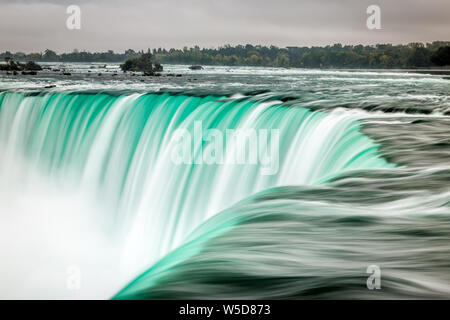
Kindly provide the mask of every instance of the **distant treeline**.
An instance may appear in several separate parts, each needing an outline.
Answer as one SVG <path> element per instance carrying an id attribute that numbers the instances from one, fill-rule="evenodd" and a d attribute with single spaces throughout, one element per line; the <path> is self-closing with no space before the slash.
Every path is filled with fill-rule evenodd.
<path id="1" fill-rule="evenodd" d="M 161 48 L 151 50 L 155 59 L 158 63 L 175 64 L 218 65 L 241 66 L 297 67 L 302 68 L 408 68 L 433 67 L 450 64 L 447 59 L 450 48 L 450 41 L 437 41 L 430 43 L 412 43 L 405 45 L 380 44 L 368 46 L 358 45 L 347 45 L 335 44 L 331 46 L 319 47 L 292 47 L 280 48 L 275 46 L 243 45 L 232 46 L 228 45 L 211 49 L 197 47 L 165 50 Z M 128 59 L 136 58 L 144 53 L 129 49 L 122 53 L 115 53 L 111 51 L 96 53 L 82 52 L 76 51 L 59 55 L 50 50 L 40 53 L 24 54 L 7 52 L 0 54 L 0 58 L 10 57 L 17 61 L 24 60 L 59 62 L 123 62 Z"/>
<path id="2" fill-rule="evenodd" d="M 8 51 L 0 53 L 0 59 L 2 60 L 10 58 L 16 61 L 24 61 L 47 62 L 115 62 L 120 63 L 126 60 L 138 57 L 144 53 L 144 51 L 136 51 L 129 49 L 122 53 L 116 53 L 111 50 L 104 52 L 90 52 L 74 50 L 73 52 L 69 53 L 58 54 L 54 51 L 48 49 L 41 53 L 33 53 L 27 54 L 20 52 L 12 53 Z"/>

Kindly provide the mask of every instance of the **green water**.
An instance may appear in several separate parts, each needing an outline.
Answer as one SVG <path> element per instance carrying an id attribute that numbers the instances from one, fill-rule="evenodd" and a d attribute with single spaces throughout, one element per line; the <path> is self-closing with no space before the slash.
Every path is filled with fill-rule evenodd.
<path id="1" fill-rule="evenodd" d="M 347 73 L 311 74 L 257 72 L 249 76 L 246 70 L 235 69 L 244 74 L 228 77 L 212 72 L 196 75 L 208 89 L 192 93 L 188 79 L 180 80 L 185 89 L 153 91 L 139 89 L 115 90 L 109 83 L 102 83 L 108 90 L 48 90 L 27 88 L 43 79 L 24 79 L 24 88 L 0 92 L 0 117 L 1 175 L 3 238 L 18 241 L 0 254 L 10 264 L 3 266 L 1 297 L 92 297 L 128 299 L 141 298 L 257 298 L 447 297 L 450 280 L 446 272 L 450 250 L 447 244 L 449 201 L 447 154 L 448 118 L 445 114 L 447 89 L 439 80 L 411 76 L 415 87 L 434 95 L 435 114 L 429 115 L 428 106 L 419 109 L 420 99 L 390 95 L 410 83 L 399 83 L 394 74 Z M 385 275 L 384 290 L 376 295 L 367 289 L 365 268 L 372 264 L 380 265 Z M 15 279 L 35 261 L 34 252 L 42 252 L 43 263 L 32 276 L 34 289 L 27 295 Z M 71 265 L 78 266 L 89 284 L 78 293 L 66 289 L 65 270 Z M 247 82 L 252 80 L 267 91 L 236 95 L 229 92 L 237 81 L 246 89 L 255 88 Z M 274 82 L 272 89 L 296 78 L 302 86 L 285 91 L 269 91 L 271 78 Z M 232 140 L 225 133 L 238 131 L 254 134 L 255 140 Z M 219 90 L 206 84 L 212 81 L 226 85 Z M 181 151 L 186 151 L 179 162 L 173 160 Z M 188 140 L 180 140 L 179 132 L 189 136 Z M 81 77 L 80 88 L 89 82 Z M 209 163 L 211 157 L 222 162 Z M 432 152 L 423 149 L 432 144 Z"/>

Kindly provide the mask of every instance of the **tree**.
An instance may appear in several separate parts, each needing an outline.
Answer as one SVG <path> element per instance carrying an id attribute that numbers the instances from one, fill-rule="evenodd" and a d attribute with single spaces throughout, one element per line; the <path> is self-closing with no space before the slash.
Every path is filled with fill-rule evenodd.
<path id="1" fill-rule="evenodd" d="M 162 66 L 158 63 L 154 64 L 153 59 L 153 55 L 152 55 L 149 50 L 148 52 L 143 54 L 139 57 L 126 60 L 125 63 L 121 64 L 120 66 L 123 71 L 141 71 L 145 73 L 146 74 L 150 75 L 154 74 L 154 71 L 162 71 Z"/>
<path id="2" fill-rule="evenodd" d="M 257 66 L 262 64 L 263 62 L 262 58 L 257 54 L 253 54 L 249 57 L 248 61 L 250 65 Z"/>
<path id="3" fill-rule="evenodd" d="M 443 66 L 450 65 L 450 46 L 446 46 L 444 47 L 440 47 L 437 51 L 433 53 L 430 60 L 432 60 L 430 61 L 436 65 L 441 66 Z"/>
<path id="4" fill-rule="evenodd" d="M 46 49 L 43 55 L 43 60 L 48 61 L 54 62 L 59 61 L 59 57 L 56 52 L 48 49 Z"/>
<path id="5" fill-rule="evenodd" d="M 412 49 L 412 50 L 407 60 L 407 66 L 418 67 L 425 67 L 429 65 L 430 58 L 430 54 L 428 50 L 425 48 L 423 44 L 419 43 L 415 43 L 411 45 Z"/>
<path id="6" fill-rule="evenodd" d="M 289 61 L 289 57 L 287 53 L 279 53 L 276 57 L 274 61 L 275 66 L 283 67 L 287 67 L 290 65 Z"/>
<path id="7" fill-rule="evenodd" d="M 123 53 L 115 53 L 111 50 L 104 52 L 96 52 L 76 51 L 59 55 L 48 49 L 42 54 L 38 53 L 32 54 L 4 52 L 0 54 L 0 61 L 8 57 L 18 61 L 31 61 L 92 62 L 121 62 L 126 70 L 158 72 L 161 68 L 151 61 L 157 61 L 161 63 L 176 63 L 196 65 L 237 65 L 297 67 L 316 68 L 394 68 L 427 67 L 442 65 L 450 65 L 448 61 L 448 54 L 450 42 L 440 41 L 425 44 L 421 43 L 413 43 L 406 45 L 381 44 L 375 45 L 348 45 L 336 44 L 323 47 L 291 47 L 281 48 L 274 46 L 251 45 L 251 44 L 234 46 L 228 45 L 216 48 L 185 47 L 181 49 L 160 49 L 146 52 L 144 56 L 144 50 L 135 51 L 130 48 Z M 7 68 L 7 65 L 3 64 L 3 68 Z"/>

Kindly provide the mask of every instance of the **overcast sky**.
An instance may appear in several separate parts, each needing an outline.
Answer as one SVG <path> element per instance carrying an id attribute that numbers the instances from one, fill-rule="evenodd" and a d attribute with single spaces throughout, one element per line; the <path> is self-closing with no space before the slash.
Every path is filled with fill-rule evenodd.
<path id="1" fill-rule="evenodd" d="M 119 52 L 129 48 L 136 50 L 163 47 L 168 48 L 198 45 L 202 47 L 215 47 L 226 44 L 256 44 L 284 46 L 301 46 L 326 45 L 335 43 L 358 44 L 425 42 L 436 40 L 450 40 L 450 0 L 251 0 L 72 0 L 16 0 L 12 1 L 0 0 L 0 51 L 9 50 L 13 51 L 36 52 L 49 48 L 61 52 L 69 52 L 74 49 L 94 51 L 112 49 Z M 68 30 L 66 26 L 66 7 L 71 4 L 79 5 L 81 9 L 81 30 Z M 382 30 L 368 30 L 366 26 L 367 6 L 377 4 L 381 9 Z"/>

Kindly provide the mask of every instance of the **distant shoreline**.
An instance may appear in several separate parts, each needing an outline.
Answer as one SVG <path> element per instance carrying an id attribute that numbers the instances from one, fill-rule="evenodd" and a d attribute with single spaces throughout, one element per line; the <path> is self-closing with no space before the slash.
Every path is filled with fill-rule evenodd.
<path id="1" fill-rule="evenodd" d="M 274 46 L 246 45 L 226 46 L 214 48 L 186 47 L 182 49 L 165 49 L 161 48 L 145 51 L 136 51 L 129 49 L 120 54 L 110 50 L 103 52 L 90 52 L 74 50 L 73 52 L 60 54 L 48 49 L 44 52 L 27 54 L 18 52 L 14 53 L 7 51 L 0 54 L 0 61 L 9 58 L 19 61 L 85 63 L 121 63 L 141 56 L 145 53 L 152 55 L 155 62 L 162 64 L 179 64 L 213 66 L 284 67 L 288 68 L 341 69 L 436 69 L 450 65 L 448 55 L 450 51 L 450 41 L 436 41 L 426 44 L 418 42 L 401 45 L 384 44 L 370 45 L 348 45 L 336 44 L 318 47 L 288 47 L 282 48 Z"/>
<path id="2" fill-rule="evenodd" d="M 44 66 L 44 70 L 40 71 L 33 75 L 17 73 L 15 75 L 8 71 L 0 70 L 0 75 L 4 76 L 21 77 L 52 77 L 56 75 L 63 77 L 73 78 L 86 77 L 102 77 L 120 79 L 127 79 L 134 76 L 143 76 L 143 73 L 138 71 L 129 71 L 125 73 L 120 70 L 102 67 L 91 69 L 87 72 L 78 72 L 74 71 L 69 68 L 64 68 L 53 70 L 46 67 L 50 65 L 60 67 L 66 64 L 76 64 L 85 65 L 92 64 L 109 65 L 114 64 L 118 65 L 118 62 L 58 62 L 42 62 L 42 66 Z M 317 68 L 275 67 L 251 66 L 238 66 L 216 65 L 204 65 L 205 68 L 212 67 L 235 68 L 275 69 L 282 70 L 324 71 L 351 72 L 372 72 L 387 73 L 392 72 L 418 74 L 441 76 L 445 79 L 450 79 L 450 68 L 407 68 L 403 69 L 399 68 L 385 68 L 381 69 L 377 68 Z M 177 77 L 177 74 L 173 74 L 170 70 L 166 70 L 160 73 L 164 77 Z M 189 64 L 175 63 L 171 63 L 164 66 L 186 66 L 187 72 Z M 189 74 L 194 75 L 200 71 L 189 71 Z M 67 74 L 63 73 L 67 70 Z"/>
<path id="3" fill-rule="evenodd" d="M 328 68 L 324 67 L 320 68 L 314 67 L 288 67 L 266 66 L 238 65 L 228 65 L 208 64 L 204 64 L 201 66 L 208 67 L 244 67 L 255 68 L 262 68 L 285 69 L 308 70 L 339 71 L 365 71 L 388 72 L 398 71 L 399 72 L 410 72 L 426 74 L 437 75 L 450 75 L 450 66 L 440 67 L 407 68 L 360 68 L 356 67 L 352 68 L 344 67 L 338 67 Z M 54 64 L 97 64 L 108 65 L 114 64 L 118 65 L 122 62 L 102 61 L 92 61 L 88 62 L 72 61 L 37 61 L 44 66 Z M 189 66 L 192 64 L 186 63 L 165 63 L 164 65 Z M 104 69 L 103 67 L 98 69 Z"/>
<path id="4" fill-rule="evenodd" d="M 242 67 L 263 68 L 286 69 L 312 70 L 345 71 L 359 71 L 357 70 L 372 71 L 412 71 L 420 73 L 440 74 L 438 73 L 449 74 L 450 72 L 450 66 L 441 67 L 405 68 L 360 68 L 356 67 L 352 68 L 344 67 L 325 68 L 325 67 L 320 68 L 312 67 L 290 67 L 268 66 L 239 65 L 229 65 L 207 64 L 202 64 L 203 67 Z M 66 63 L 83 64 L 120 64 L 123 62 L 99 61 L 84 62 L 76 61 L 36 61 L 43 64 L 55 64 L 59 63 L 62 64 Z M 186 63 L 165 63 L 164 65 L 190 66 L 194 64 Z"/>

